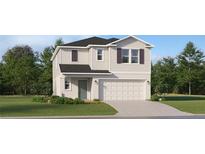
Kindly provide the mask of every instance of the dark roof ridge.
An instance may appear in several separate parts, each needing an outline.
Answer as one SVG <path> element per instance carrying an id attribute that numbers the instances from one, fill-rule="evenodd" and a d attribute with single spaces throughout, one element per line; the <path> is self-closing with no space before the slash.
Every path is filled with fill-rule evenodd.
<path id="1" fill-rule="evenodd" d="M 85 47 L 92 44 L 93 45 L 106 45 L 119 39 L 115 38 L 108 38 L 108 39 L 95 36 L 94 36 L 92 37 L 87 38 L 72 42 L 61 45 L 64 46 L 80 46 Z"/>

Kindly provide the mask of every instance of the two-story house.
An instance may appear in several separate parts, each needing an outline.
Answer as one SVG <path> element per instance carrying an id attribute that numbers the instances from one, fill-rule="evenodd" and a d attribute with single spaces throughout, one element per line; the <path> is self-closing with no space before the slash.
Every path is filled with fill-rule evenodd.
<path id="1" fill-rule="evenodd" d="M 150 99 L 151 75 L 151 51 L 152 45 L 134 36 L 130 36 L 120 39 L 114 38 L 108 39 L 93 37 L 65 44 L 56 48 L 51 59 L 53 64 L 53 95 L 63 96 L 73 98 L 87 99 L 91 100 L 95 99 L 106 100 L 141 100 Z"/>

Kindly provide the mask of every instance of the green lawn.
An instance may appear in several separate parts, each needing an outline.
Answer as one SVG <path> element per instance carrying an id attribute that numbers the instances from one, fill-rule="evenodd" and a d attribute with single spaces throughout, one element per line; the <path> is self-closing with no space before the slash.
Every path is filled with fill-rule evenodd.
<path id="1" fill-rule="evenodd" d="M 74 105 L 70 104 L 43 104 L 35 102 L 32 102 L 32 97 L 11 96 L 0 96 L 0 117 L 30 116 L 74 116 L 95 115 L 113 115 L 117 113 L 117 111 L 113 108 L 107 104 L 103 103 L 97 104 L 78 104 Z"/>
<path id="2" fill-rule="evenodd" d="M 205 114 L 205 96 L 187 96 L 184 95 L 180 96 L 167 96 L 165 97 L 165 101 L 160 102 L 171 106 L 178 109 L 179 110 L 186 112 L 197 114 Z"/>

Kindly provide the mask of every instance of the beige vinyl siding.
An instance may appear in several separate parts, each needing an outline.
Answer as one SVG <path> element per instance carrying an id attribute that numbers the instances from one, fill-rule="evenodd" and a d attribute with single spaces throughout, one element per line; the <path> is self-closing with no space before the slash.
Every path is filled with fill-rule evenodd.
<path id="1" fill-rule="evenodd" d="M 117 47 L 111 47 L 110 50 L 111 50 L 110 53 L 110 71 L 125 72 L 151 72 L 151 56 L 150 49 L 146 48 L 144 43 L 137 41 L 133 38 L 129 38 L 121 42 L 117 43 Z M 117 64 L 117 48 L 134 49 L 144 49 L 145 59 L 144 64 L 133 64 L 135 63 L 129 64 L 122 64 L 124 63 Z"/>
<path id="2" fill-rule="evenodd" d="M 62 74 L 61 73 L 60 69 L 59 64 L 90 64 L 89 53 L 88 49 L 77 49 L 78 51 L 78 61 L 76 62 L 72 62 L 71 55 L 71 53 L 72 49 L 60 49 L 58 53 L 54 59 L 52 63 L 53 65 L 53 95 L 56 95 L 61 96 L 64 92 L 67 96 L 68 93 L 65 91 L 64 90 L 64 78 Z M 77 94 L 75 94 L 76 90 L 75 92 L 71 92 L 71 96 L 75 98 L 77 97 Z M 74 85 L 74 91 L 75 89 L 75 83 Z"/>
<path id="3" fill-rule="evenodd" d="M 108 48 L 97 47 L 93 47 L 90 51 L 93 53 L 91 54 L 92 60 L 92 69 L 97 70 L 108 70 L 109 68 L 109 55 Z M 97 58 L 97 49 L 102 49 L 103 51 L 103 56 L 104 56 L 102 61 L 98 61 Z"/>
<path id="4" fill-rule="evenodd" d="M 58 60 L 58 64 L 89 64 L 89 50 L 87 49 L 74 49 L 78 51 L 78 61 L 76 62 L 72 62 L 72 57 L 71 59 L 72 55 L 71 55 L 72 53 L 72 49 L 60 49 L 60 50 L 57 55 L 58 56 L 56 56 L 59 61 Z"/>
<path id="5" fill-rule="evenodd" d="M 69 89 L 65 89 L 64 85 L 64 81 L 66 76 L 62 76 L 60 79 L 60 96 L 65 95 L 63 96 L 71 98 L 75 99 L 73 98 L 78 98 L 78 80 L 87 80 L 87 99 L 91 99 L 91 86 L 92 80 L 91 78 L 87 78 L 73 77 L 70 78 L 71 86 L 72 87 L 68 90 Z"/>

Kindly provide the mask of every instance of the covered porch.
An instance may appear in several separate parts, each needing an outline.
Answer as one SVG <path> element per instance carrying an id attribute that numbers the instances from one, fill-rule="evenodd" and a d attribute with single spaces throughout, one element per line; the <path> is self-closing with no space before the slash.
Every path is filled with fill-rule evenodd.
<path id="1" fill-rule="evenodd" d="M 106 70 L 91 70 L 89 65 L 60 65 L 61 71 L 61 75 L 59 79 L 60 84 L 59 82 L 60 87 L 58 88 L 59 90 L 57 95 L 72 98 L 79 98 L 84 100 L 88 100 L 99 99 L 99 79 L 102 78 L 106 78 L 113 74 Z"/>

